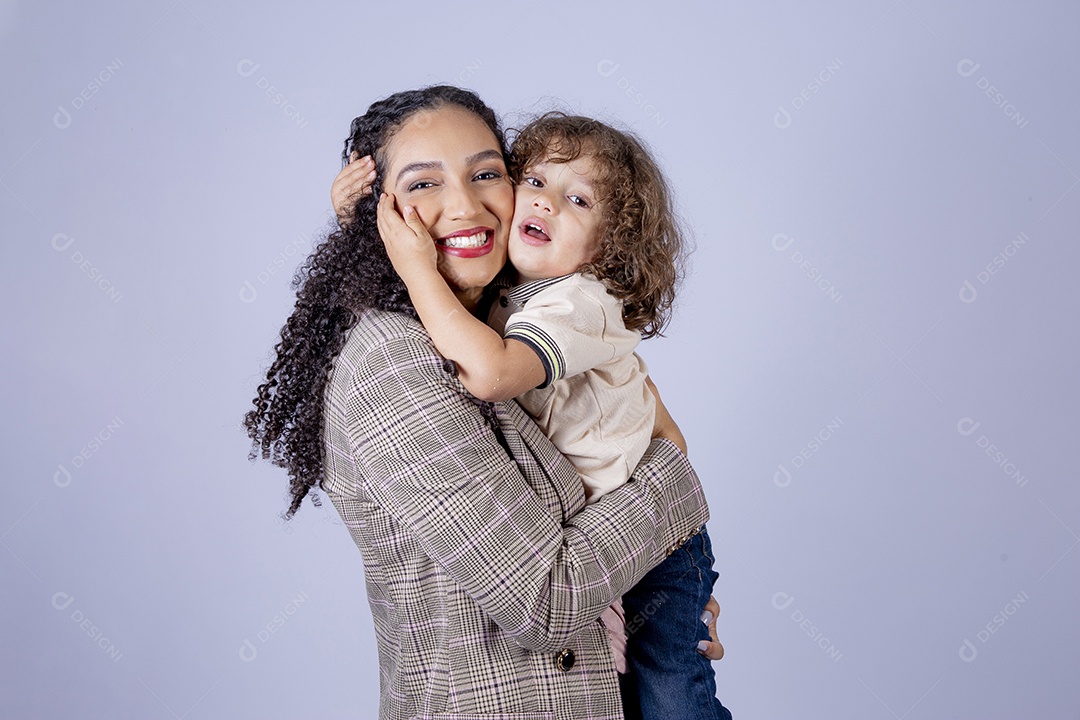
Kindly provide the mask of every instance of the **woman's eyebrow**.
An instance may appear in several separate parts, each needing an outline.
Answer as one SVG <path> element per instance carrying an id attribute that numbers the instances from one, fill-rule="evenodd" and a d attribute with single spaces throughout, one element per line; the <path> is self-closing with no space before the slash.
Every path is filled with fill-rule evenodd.
<path id="1" fill-rule="evenodd" d="M 410 172 L 421 170 L 442 170 L 444 166 L 441 161 L 422 161 L 408 164 L 400 170 L 395 182 L 399 182 L 404 175 Z"/>
<path id="2" fill-rule="evenodd" d="M 410 172 L 425 170 L 435 170 L 440 171 L 444 170 L 444 164 L 440 161 L 418 161 L 404 166 L 398 173 L 395 183 L 400 181 L 403 176 Z M 466 165 L 470 165 L 489 160 L 503 160 L 503 155 L 500 151 L 493 149 L 488 149 L 470 156 L 466 160 Z"/>
<path id="3" fill-rule="evenodd" d="M 472 165 L 482 161 L 493 160 L 504 160 L 503 155 L 500 151 L 493 149 L 488 149 L 475 154 L 471 156 L 467 159 L 467 164 Z"/>

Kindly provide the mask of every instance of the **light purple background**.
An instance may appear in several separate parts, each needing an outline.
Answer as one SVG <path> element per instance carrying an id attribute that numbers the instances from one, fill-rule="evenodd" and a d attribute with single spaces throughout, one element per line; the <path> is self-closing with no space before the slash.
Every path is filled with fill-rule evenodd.
<path id="1" fill-rule="evenodd" d="M 6 492 L 0 518 L 3 607 L 0 716 L 14 718 L 375 717 L 378 699 L 377 660 L 359 553 L 328 502 L 283 525 L 285 472 L 247 459 L 248 443 L 239 426 L 292 303 L 289 277 L 328 222 L 329 188 L 350 119 L 390 92 L 440 81 L 472 87 L 512 122 L 552 105 L 623 122 L 648 140 L 669 176 L 698 245 L 675 325 L 642 351 L 685 434 L 710 500 L 727 658 L 717 665 L 721 696 L 738 718 L 1075 718 L 1080 697 L 1080 491 L 1077 484 L 1077 288 L 1080 158 L 1076 5 L 894 0 L 756 5 L 497 3 L 361 7 L 360 3 L 222 4 L 199 0 L 65 4 L 1 0 L 0 206 L 7 261 L 0 265 L 5 323 L 3 460 Z"/>

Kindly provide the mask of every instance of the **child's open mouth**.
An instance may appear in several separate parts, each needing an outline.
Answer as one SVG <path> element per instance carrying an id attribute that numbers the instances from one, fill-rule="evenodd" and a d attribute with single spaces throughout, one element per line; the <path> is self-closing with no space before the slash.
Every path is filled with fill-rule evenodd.
<path id="1" fill-rule="evenodd" d="M 545 223 L 535 218 L 529 218 L 520 224 L 519 231 L 523 241 L 532 245 L 537 245 L 549 242 L 551 240 L 548 229 Z"/>

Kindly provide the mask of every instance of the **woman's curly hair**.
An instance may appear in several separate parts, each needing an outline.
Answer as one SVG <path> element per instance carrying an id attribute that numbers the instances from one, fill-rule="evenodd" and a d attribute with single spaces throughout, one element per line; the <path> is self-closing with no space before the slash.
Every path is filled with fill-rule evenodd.
<path id="1" fill-rule="evenodd" d="M 370 309 L 416 314 L 404 283 L 396 273 L 388 257 L 376 225 L 377 198 L 381 195 L 387 163 L 385 148 L 396 131 L 415 113 L 455 104 L 477 116 L 491 129 L 502 149 L 506 144 L 497 116 L 473 91 L 443 85 L 398 93 L 372 104 L 365 114 L 353 120 L 342 154 L 343 167 L 353 157 L 374 156 L 377 172 L 371 194 L 356 197 L 350 217 L 319 244 L 293 278 L 297 299 L 292 313 L 282 328 L 274 359 L 253 401 L 255 407 L 246 414 L 243 423 L 253 443 L 250 459 L 260 456 L 289 471 L 291 503 L 284 517 L 290 519 L 313 488 L 324 489 L 324 392 L 333 365 L 360 313 Z M 313 504 L 320 506 L 318 495 L 312 491 Z"/>
<path id="2" fill-rule="evenodd" d="M 628 132 L 618 130 L 597 120 L 558 112 L 549 112 L 534 120 L 516 134 L 511 147 L 511 172 L 516 183 L 520 182 L 526 169 L 540 162 L 570 162 L 579 158 L 589 158 L 594 164 L 597 174 L 592 180 L 599 193 L 603 213 L 600 227 L 601 237 L 597 257 L 579 269 L 592 274 L 605 283 L 609 291 L 623 302 L 623 318 L 627 327 L 641 332 L 644 338 L 659 336 L 669 320 L 678 285 L 684 275 L 686 244 L 674 207 L 671 193 L 659 168 L 641 141 Z"/>

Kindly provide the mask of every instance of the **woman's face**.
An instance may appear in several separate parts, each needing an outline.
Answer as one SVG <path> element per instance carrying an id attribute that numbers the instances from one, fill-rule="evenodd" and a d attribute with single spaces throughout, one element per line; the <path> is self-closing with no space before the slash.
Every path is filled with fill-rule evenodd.
<path id="1" fill-rule="evenodd" d="M 409 118 L 387 143 L 384 191 L 395 195 L 399 211 L 406 205 L 412 205 L 437 246 L 439 271 L 463 301 L 478 299 L 480 293 L 502 268 L 506 262 L 507 240 L 514 210 L 514 193 L 499 144 L 485 123 L 472 113 L 453 104 L 436 109 L 422 111 Z"/>

